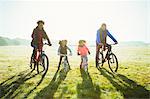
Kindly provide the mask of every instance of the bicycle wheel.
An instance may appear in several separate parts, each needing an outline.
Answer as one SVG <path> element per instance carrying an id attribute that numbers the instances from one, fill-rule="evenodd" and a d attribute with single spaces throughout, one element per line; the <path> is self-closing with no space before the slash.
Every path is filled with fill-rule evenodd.
<path id="1" fill-rule="evenodd" d="M 115 54 L 111 53 L 112 54 L 109 54 L 108 60 L 108 64 L 111 71 L 113 72 L 117 72 L 118 68 L 118 62 L 117 58 Z"/>
<path id="2" fill-rule="evenodd" d="M 49 61 L 47 55 L 43 54 L 42 57 L 42 64 L 44 73 L 46 73 L 48 71 L 49 65 Z"/>
<path id="3" fill-rule="evenodd" d="M 68 71 L 68 62 L 67 64 L 66 59 L 63 63 L 63 67 L 65 71 Z"/>
<path id="4" fill-rule="evenodd" d="M 103 53 L 100 52 L 99 55 L 97 62 L 98 62 L 98 66 L 100 69 L 103 65 L 104 64 L 103 59 Z"/>

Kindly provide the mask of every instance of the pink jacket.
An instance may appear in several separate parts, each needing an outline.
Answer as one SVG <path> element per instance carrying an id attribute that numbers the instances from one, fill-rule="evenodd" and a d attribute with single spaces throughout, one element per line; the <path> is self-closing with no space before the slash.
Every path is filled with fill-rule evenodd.
<path id="1" fill-rule="evenodd" d="M 89 50 L 86 46 L 85 44 L 84 46 L 80 47 L 82 46 L 78 46 L 78 53 L 82 56 L 86 56 L 88 54 Z"/>

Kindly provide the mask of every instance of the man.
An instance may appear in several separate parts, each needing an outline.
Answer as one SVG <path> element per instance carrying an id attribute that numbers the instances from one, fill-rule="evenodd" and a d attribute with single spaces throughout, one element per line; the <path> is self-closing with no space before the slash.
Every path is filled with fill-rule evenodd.
<path id="1" fill-rule="evenodd" d="M 42 51 L 43 45 L 43 39 L 46 39 L 47 40 L 49 45 L 51 46 L 52 45 L 43 27 L 44 23 L 44 21 L 40 20 L 37 22 L 38 26 L 33 30 L 32 36 L 31 34 L 32 40 L 31 45 L 34 49 L 33 50 L 32 58 L 35 58 L 36 51 L 37 49 L 41 51 Z"/>
<path id="2" fill-rule="evenodd" d="M 116 45 L 118 43 L 116 39 L 112 36 L 106 28 L 106 24 L 104 23 L 103 23 L 100 28 L 100 29 L 97 30 L 96 43 L 96 67 L 98 67 L 98 63 L 99 55 L 100 47 L 101 49 L 103 45 L 104 47 L 104 51 L 106 46 L 107 48 L 108 46 L 108 50 L 111 50 L 111 46 L 108 44 L 107 43 L 107 36 L 109 36 L 115 43 Z M 107 59 L 107 55 L 106 53 L 106 58 L 105 59 Z M 104 62 L 105 60 L 102 61 Z"/>

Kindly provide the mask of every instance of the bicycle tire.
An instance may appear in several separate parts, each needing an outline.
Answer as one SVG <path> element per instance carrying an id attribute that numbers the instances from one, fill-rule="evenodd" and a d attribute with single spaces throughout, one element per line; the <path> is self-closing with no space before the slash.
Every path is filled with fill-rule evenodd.
<path id="1" fill-rule="evenodd" d="M 118 60 L 115 54 L 111 53 L 111 55 L 110 53 L 108 59 L 109 57 L 108 62 L 109 67 L 112 72 L 117 72 L 118 68 Z M 114 69 L 112 64 L 112 62 L 113 64 L 115 61 Z M 111 58 L 111 56 L 112 56 L 112 57 Z M 115 59 L 115 60 L 114 61 L 114 59 Z M 113 59 L 113 62 L 112 61 Z"/>
<path id="2" fill-rule="evenodd" d="M 42 62 L 43 68 L 45 68 L 44 72 L 45 70 L 44 74 L 45 73 L 47 72 L 49 67 L 49 63 L 48 56 L 46 54 L 42 54 Z M 46 64 L 45 65 L 45 63 L 46 63 Z"/>

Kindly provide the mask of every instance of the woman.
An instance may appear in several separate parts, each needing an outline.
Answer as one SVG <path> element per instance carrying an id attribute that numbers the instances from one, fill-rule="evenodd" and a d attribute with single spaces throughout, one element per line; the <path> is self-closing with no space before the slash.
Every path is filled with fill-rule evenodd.
<path id="1" fill-rule="evenodd" d="M 43 27 L 44 23 L 44 21 L 40 20 L 37 22 L 38 26 L 33 30 L 32 36 L 31 34 L 32 40 L 31 45 L 33 48 L 33 52 L 32 57 L 34 60 L 36 52 L 37 50 L 42 51 L 43 45 L 43 39 L 46 39 L 47 40 L 49 45 L 51 46 L 52 45 Z"/>

